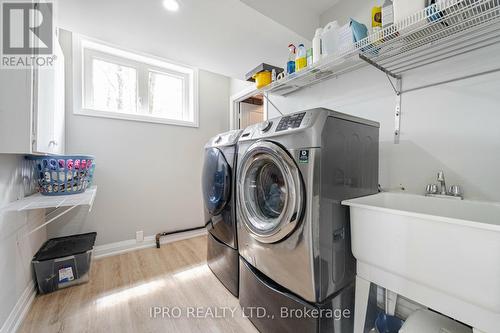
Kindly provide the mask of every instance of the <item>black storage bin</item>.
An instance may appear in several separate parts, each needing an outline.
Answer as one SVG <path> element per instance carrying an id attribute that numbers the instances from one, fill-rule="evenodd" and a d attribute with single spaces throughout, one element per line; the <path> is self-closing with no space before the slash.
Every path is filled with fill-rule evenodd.
<path id="1" fill-rule="evenodd" d="M 35 255 L 32 261 L 36 282 L 39 293 L 43 294 L 52 292 L 59 289 L 86 282 L 89 280 L 90 267 L 93 249 L 97 233 L 88 233 L 56 238 L 47 240 Z"/>

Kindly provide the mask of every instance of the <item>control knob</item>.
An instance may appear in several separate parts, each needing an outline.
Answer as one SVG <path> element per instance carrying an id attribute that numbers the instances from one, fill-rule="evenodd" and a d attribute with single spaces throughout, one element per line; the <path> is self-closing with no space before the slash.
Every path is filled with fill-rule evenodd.
<path id="1" fill-rule="evenodd" d="M 259 124 L 259 128 L 261 132 L 266 132 L 271 128 L 273 124 L 272 121 L 265 121 Z"/>

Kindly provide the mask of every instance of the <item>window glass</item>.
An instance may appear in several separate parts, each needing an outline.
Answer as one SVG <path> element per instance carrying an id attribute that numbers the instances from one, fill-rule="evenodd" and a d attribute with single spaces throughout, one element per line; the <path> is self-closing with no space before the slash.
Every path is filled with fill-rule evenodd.
<path id="1" fill-rule="evenodd" d="M 184 98 L 184 80 L 182 77 L 154 72 L 150 72 L 149 77 L 149 110 L 150 114 L 171 119 L 182 120 L 193 120 L 187 115 L 185 115 Z"/>
<path id="2" fill-rule="evenodd" d="M 137 110 L 137 73 L 136 69 L 129 67 L 97 59 L 92 59 L 92 84 L 93 108 L 105 111 L 116 111 L 130 113 L 135 113 Z"/>

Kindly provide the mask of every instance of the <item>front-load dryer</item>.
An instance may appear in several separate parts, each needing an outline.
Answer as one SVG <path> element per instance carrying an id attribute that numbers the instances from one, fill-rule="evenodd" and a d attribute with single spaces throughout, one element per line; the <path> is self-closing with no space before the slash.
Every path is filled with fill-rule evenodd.
<path id="1" fill-rule="evenodd" d="M 208 229 L 207 246 L 207 263 L 211 270 L 222 283 L 234 296 L 238 297 L 239 270 L 238 249 L 235 214 L 235 178 L 237 143 L 241 130 L 235 130 L 217 135 L 208 142 L 205 147 L 202 177 L 202 188 L 207 220 L 206 224 Z"/>
<path id="2" fill-rule="evenodd" d="M 280 117 L 245 129 L 240 137 L 238 146 L 237 183 L 237 211 L 239 250 L 242 261 L 240 265 L 240 303 L 244 309 L 250 307 L 261 307 L 271 312 L 265 316 L 248 316 L 260 332 L 311 332 L 324 331 L 340 333 L 352 332 L 354 295 L 355 261 L 351 251 L 348 208 L 341 205 L 342 200 L 376 193 L 378 186 L 378 147 L 379 123 L 324 109 L 313 109 Z M 283 309 L 307 309 L 325 309 L 322 315 L 315 318 L 290 316 L 290 311 L 283 316 Z M 347 310 L 338 320 L 329 316 L 339 311 Z"/>

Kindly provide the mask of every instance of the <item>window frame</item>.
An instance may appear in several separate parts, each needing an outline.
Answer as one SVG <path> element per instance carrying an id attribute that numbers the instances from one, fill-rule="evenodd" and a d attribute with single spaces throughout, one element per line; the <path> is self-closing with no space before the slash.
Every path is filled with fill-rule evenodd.
<path id="1" fill-rule="evenodd" d="M 143 122 L 192 127 L 199 127 L 198 78 L 198 68 L 180 64 L 154 56 L 128 50 L 73 33 L 73 113 L 76 115 L 107 118 Z M 92 93 L 92 84 L 86 84 L 85 79 L 92 83 L 92 68 L 88 65 L 93 59 L 97 59 L 136 69 L 137 86 L 136 95 L 137 113 L 130 113 L 115 111 L 99 110 L 87 105 Z M 149 78 L 151 73 L 155 73 L 183 78 L 184 82 L 183 97 L 183 117 L 191 117 L 191 120 L 178 120 L 153 115 L 149 113 Z"/>

